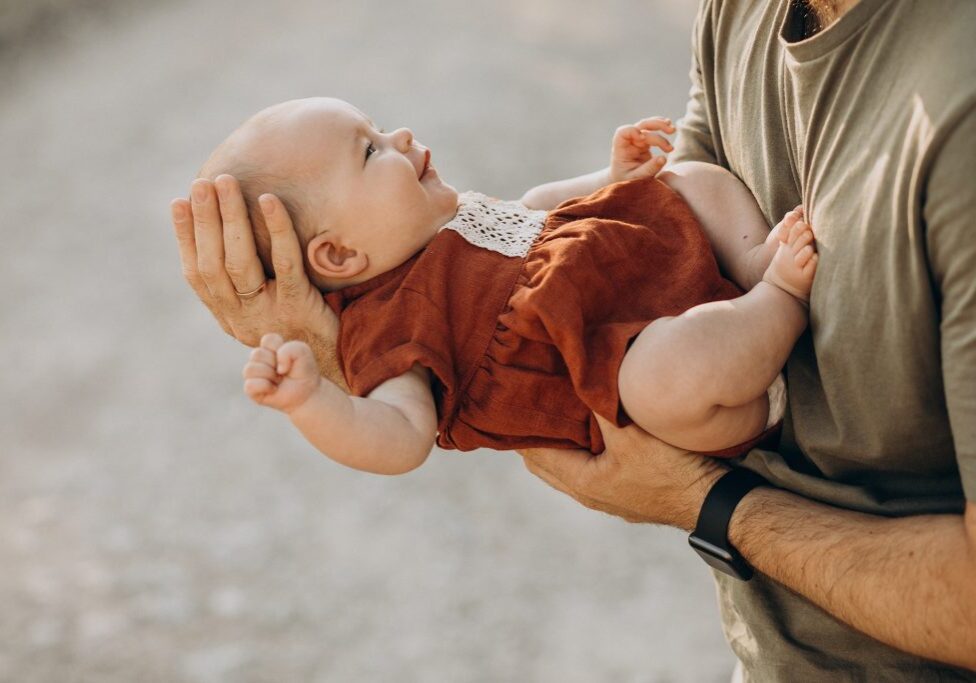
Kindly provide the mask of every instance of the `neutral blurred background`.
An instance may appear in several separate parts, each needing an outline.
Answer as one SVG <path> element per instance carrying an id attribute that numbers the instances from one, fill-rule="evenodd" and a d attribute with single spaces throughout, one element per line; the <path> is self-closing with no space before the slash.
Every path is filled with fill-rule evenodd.
<path id="1" fill-rule="evenodd" d="M 622 521 L 586 510 L 529 475 L 513 453 L 436 453 L 420 471 L 384 479 L 344 469 L 312 451 L 281 415 L 252 406 L 240 390 L 245 348 L 225 336 L 183 282 L 168 216 L 168 200 L 183 193 L 210 149 L 252 112 L 283 99 L 324 94 L 347 98 L 387 128 L 408 125 L 433 152 L 442 176 L 457 187 L 513 198 L 533 184 L 605 165 L 614 127 L 650 114 L 682 115 L 695 0 L 505 0 L 490 2 L 342 0 L 244 1 L 0 0 L 0 283 L 0 358 L 0 681 L 71 681 L 340 681 L 725 681 L 733 660 L 721 636 L 711 577 L 677 532 Z"/>

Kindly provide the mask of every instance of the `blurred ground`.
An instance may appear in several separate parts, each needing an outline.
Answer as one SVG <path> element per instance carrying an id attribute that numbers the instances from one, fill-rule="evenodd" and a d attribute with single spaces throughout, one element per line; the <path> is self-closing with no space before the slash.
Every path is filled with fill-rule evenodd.
<path id="1" fill-rule="evenodd" d="M 253 111 L 282 99 L 319 94 L 344 96 L 388 128 L 407 124 L 433 152 L 442 175 L 457 187 L 513 198 L 533 183 L 590 170 L 606 162 L 611 132 L 618 124 L 651 114 L 682 114 L 694 0 L 579 2 L 528 0 L 492 2 L 295 0 L 288 3 L 174 0 L 163 3 L 115 4 L 39 32 L 36 26 L 0 54 L 0 156 L 7 175 L 0 187 L 1 354 L 6 364 L 0 394 L 0 681 L 41 681 L 407 681 L 725 681 L 733 662 L 720 633 L 711 579 L 678 533 L 624 523 L 583 509 L 528 475 L 513 453 L 437 454 L 417 473 L 385 479 L 343 469 L 311 451 L 280 415 L 251 406 L 239 388 L 245 349 L 223 335 L 182 281 L 167 212 L 168 199 L 186 191 L 196 169 L 216 142 Z"/>

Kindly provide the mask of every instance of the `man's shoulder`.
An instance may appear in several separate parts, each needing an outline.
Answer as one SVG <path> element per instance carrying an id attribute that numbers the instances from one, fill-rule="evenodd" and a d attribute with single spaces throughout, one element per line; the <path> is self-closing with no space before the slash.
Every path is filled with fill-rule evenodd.
<path id="1" fill-rule="evenodd" d="M 971 0 L 948 0 L 940 5 L 939 12 L 932 12 L 931 5 L 910 0 L 892 0 L 895 7 L 881 31 L 891 43 L 891 50 L 885 50 L 886 58 L 900 61 L 899 70 L 910 89 L 911 101 L 905 102 L 937 128 L 946 126 L 953 127 L 976 106 L 976 50 L 972 48 L 973 31 L 976 26 L 976 3 Z"/>

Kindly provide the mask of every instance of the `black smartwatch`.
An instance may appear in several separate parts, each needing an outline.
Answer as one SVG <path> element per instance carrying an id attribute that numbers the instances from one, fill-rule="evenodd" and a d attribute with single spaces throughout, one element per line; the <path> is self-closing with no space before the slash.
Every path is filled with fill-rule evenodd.
<path id="1" fill-rule="evenodd" d="M 735 548 L 729 543 L 728 536 L 729 523 L 736 506 L 745 495 L 758 486 L 770 486 L 766 479 L 745 468 L 736 468 L 723 475 L 712 487 L 706 496 L 698 517 L 696 528 L 689 537 L 689 544 L 709 565 L 718 570 L 744 581 L 751 579 L 754 573 L 752 568 Z"/>

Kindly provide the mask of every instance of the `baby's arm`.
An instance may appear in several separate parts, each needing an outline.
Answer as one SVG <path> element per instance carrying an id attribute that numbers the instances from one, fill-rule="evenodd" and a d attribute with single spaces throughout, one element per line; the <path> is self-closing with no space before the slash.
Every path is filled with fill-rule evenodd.
<path id="1" fill-rule="evenodd" d="M 631 125 L 621 126 L 615 130 L 612 142 L 610 166 L 582 176 L 548 183 L 534 187 L 525 193 L 520 201 L 528 208 L 550 210 L 569 199 L 590 194 L 611 183 L 659 174 L 667 159 L 664 155 L 652 156 L 650 148 L 658 148 L 670 153 L 672 145 L 661 133 L 674 133 L 674 127 L 670 120 L 660 117 L 650 117 Z"/>
<path id="2" fill-rule="evenodd" d="M 348 396 L 335 385 L 321 377 L 311 350 L 304 342 L 290 341 L 285 344 L 279 335 L 269 334 L 263 336 L 260 346 L 252 352 L 244 371 L 246 393 L 256 402 L 285 412 L 310 443 L 337 462 L 360 470 L 382 474 L 402 474 L 418 467 L 425 461 L 434 443 L 437 418 L 427 370 L 416 365 L 408 372 L 385 382 L 372 391 L 367 398 Z"/>
<path id="3" fill-rule="evenodd" d="M 771 232 L 762 213 L 749 189 L 731 173 L 717 165 L 699 162 L 683 162 L 664 171 L 657 176 L 684 198 L 698 219 L 711 244 L 719 265 L 723 272 L 747 292 L 760 281 L 779 245 L 779 225 Z"/>

